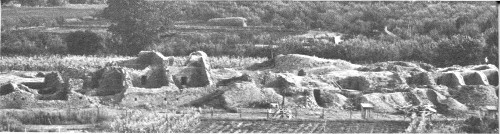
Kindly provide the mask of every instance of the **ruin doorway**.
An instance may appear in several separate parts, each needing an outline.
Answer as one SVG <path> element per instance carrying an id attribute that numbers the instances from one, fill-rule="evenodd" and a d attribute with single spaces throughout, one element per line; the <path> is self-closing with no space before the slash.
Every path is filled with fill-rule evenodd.
<path id="1" fill-rule="evenodd" d="M 182 78 L 181 76 L 181 85 L 182 85 L 186 86 L 188 81 L 188 77 L 183 76 Z"/>
<path id="2" fill-rule="evenodd" d="M 323 107 L 325 107 L 325 104 L 321 98 L 321 90 L 317 89 L 316 88 L 313 92 L 314 97 L 316 102 L 318 106 Z"/>
<path id="3" fill-rule="evenodd" d="M 141 85 L 143 85 L 143 86 L 147 84 L 147 76 L 142 76 L 141 79 Z"/>

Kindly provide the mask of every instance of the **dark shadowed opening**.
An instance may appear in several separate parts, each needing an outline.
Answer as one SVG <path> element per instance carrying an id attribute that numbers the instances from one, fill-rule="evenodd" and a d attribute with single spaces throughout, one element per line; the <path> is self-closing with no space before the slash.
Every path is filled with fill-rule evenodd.
<path id="1" fill-rule="evenodd" d="M 10 84 L 6 84 L 8 85 L 4 85 L 0 87 L 0 95 L 4 95 L 14 92 L 14 87 Z"/>
<path id="2" fill-rule="evenodd" d="M 186 76 L 182 77 L 181 78 L 181 85 L 187 85 L 188 77 L 184 77 Z"/>
<path id="3" fill-rule="evenodd" d="M 316 88 L 313 92 L 315 99 L 316 102 L 319 106 L 324 107 L 325 107 L 325 103 L 322 101 L 321 96 L 321 91 L 317 89 Z"/>
<path id="4" fill-rule="evenodd" d="M 141 79 L 141 85 L 146 85 L 147 83 L 147 76 L 142 76 Z"/>

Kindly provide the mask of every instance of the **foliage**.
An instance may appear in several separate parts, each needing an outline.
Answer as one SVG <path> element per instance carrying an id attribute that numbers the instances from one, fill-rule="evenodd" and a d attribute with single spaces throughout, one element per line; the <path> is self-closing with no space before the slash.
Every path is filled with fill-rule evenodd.
<path id="1" fill-rule="evenodd" d="M 18 0 L 21 5 L 28 6 L 44 6 L 46 5 L 45 1 L 47 0 Z"/>
<path id="2" fill-rule="evenodd" d="M 68 3 L 68 0 L 48 0 L 47 3 L 47 5 L 52 6 L 62 6 Z"/>
<path id="3" fill-rule="evenodd" d="M 70 56 L 53 55 L 49 56 L 33 56 L 29 57 L 23 56 L 8 57 L 4 57 L 0 62 L 0 71 L 9 70 L 32 71 L 64 71 L 72 68 L 75 69 L 81 69 L 82 71 L 88 69 L 97 69 L 105 67 L 106 63 L 113 61 L 130 59 L 133 57 L 115 56 Z M 253 64 L 262 62 L 268 59 L 263 58 L 236 57 L 209 57 L 209 61 L 212 66 L 211 67 L 215 69 L 220 68 L 243 68 L 249 66 Z M 175 61 L 174 66 L 183 66 L 185 61 L 189 57 L 174 57 Z"/>
<path id="4" fill-rule="evenodd" d="M 498 133 L 498 119 L 492 119 L 485 117 L 481 118 L 477 117 L 471 117 L 466 120 L 465 121 L 465 126 L 461 127 L 460 129 L 467 133 Z"/>
<path id="5" fill-rule="evenodd" d="M 71 54 L 80 55 L 92 55 L 97 53 L 99 49 L 103 48 L 103 38 L 89 30 L 85 30 L 87 31 L 78 31 L 70 33 L 69 34 L 65 39 L 67 43 L 68 48 L 68 52 Z"/>
<path id="6" fill-rule="evenodd" d="M 462 65 L 479 64 L 484 59 L 483 52 L 485 45 L 484 41 L 477 39 L 475 39 L 469 36 L 458 35 L 453 37 L 449 40 L 441 40 L 437 49 L 438 52 L 440 52 L 436 60 L 437 60 L 438 66 L 450 66 L 455 64 Z"/>
<path id="7" fill-rule="evenodd" d="M 4 131 L 10 132 L 8 131 L 15 132 L 22 132 L 24 127 L 23 128 L 23 124 L 18 120 L 10 116 L 2 115 L 0 117 L 0 131 L 6 132 Z"/>
<path id="8" fill-rule="evenodd" d="M 40 33 L 31 31 L 10 31 L 2 33 L 2 55 L 28 55 L 51 54 L 66 54 L 66 45 L 64 41 L 57 35 L 46 33 Z"/>
<path id="9" fill-rule="evenodd" d="M 17 109 L 9 110 L 2 111 L 2 115 L 7 115 L 9 120 L 15 120 L 21 124 L 47 125 L 61 125 L 82 124 L 99 123 L 108 120 L 112 119 L 112 113 L 113 111 L 106 108 L 86 108 L 82 109 L 67 109 L 51 110 L 41 109 L 21 110 Z M 2 119 L 1 115 L 0 119 Z"/>
<path id="10" fill-rule="evenodd" d="M 195 127 L 199 124 L 199 113 L 177 115 L 169 113 L 165 114 L 161 114 L 154 112 L 147 111 L 141 110 L 135 110 L 131 112 L 122 113 L 119 117 L 112 121 L 104 123 L 103 129 L 107 132 L 130 133 L 187 133 L 192 132 Z"/>
<path id="11" fill-rule="evenodd" d="M 115 35 L 121 37 L 123 48 L 118 50 L 118 54 L 134 55 L 148 46 L 154 44 L 158 39 L 158 34 L 165 32 L 174 25 L 172 20 L 177 14 L 175 11 L 176 6 L 169 2 L 159 3 L 152 3 L 141 0 L 110 0 L 107 2 L 108 6 L 102 13 L 103 17 L 110 20 L 114 24 L 109 27 L 108 30 Z"/>

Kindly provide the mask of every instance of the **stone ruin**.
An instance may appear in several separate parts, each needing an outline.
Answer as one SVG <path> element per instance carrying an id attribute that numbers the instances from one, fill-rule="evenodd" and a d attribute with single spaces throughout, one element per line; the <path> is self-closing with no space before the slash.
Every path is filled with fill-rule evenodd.
<path id="1" fill-rule="evenodd" d="M 71 90 L 67 81 L 64 81 L 60 74 L 56 72 L 36 76 L 44 76 L 43 81 L 35 81 L 31 80 L 29 81 L 17 80 L 13 78 L 15 80 L 0 86 L 0 103 L 0 108 L 15 108 L 19 109 L 24 108 L 45 108 L 49 107 L 53 108 L 84 107 L 88 107 L 95 106 L 97 103 L 95 99 Z"/>
<path id="2" fill-rule="evenodd" d="M 181 91 L 180 89 L 191 87 L 205 87 L 213 84 L 210 75 L 210 66 L 208 62 L 208 57 L 204 52 L 200 51 L 191 53 L 184 66 L 174 66 L 174 62 L 173 57 L 164 57 L 161 53 L 149 51 L 141 51 L 137 58 L 133 59 L 114 62 L 103 68 L 93 73 L 85 80 L 83 88 L 79 92 L 92 96 L 98 96 L 113 103 L 117 103 L 129 106 L 148 105 L 158 105 L 171 104 L 171 94 L 175 94 Z"/>

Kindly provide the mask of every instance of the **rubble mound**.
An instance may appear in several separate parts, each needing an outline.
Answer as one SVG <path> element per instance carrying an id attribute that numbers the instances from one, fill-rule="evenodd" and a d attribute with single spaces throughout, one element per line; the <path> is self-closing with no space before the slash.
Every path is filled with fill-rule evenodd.
<path id="1" fill-rule="evenodd" d="M 343 60 L 333 59 L 325 59 L 311 56 L 296 54 L 288 54 L 286 55 L 278 55 L 274 60 L 274 69 L 279 72 L 293 71 L 296 70 L 305 69 L 309 69 L 317 67 L 322 67 L 329 66 L 343 70 L 355 69 L 356 68 L 360 66 Z"/>
<path id="2" fill-rule="evenodd" d="M 117 65 L 118 66 L 131 68 L 138 69 L 142 70 L 149 66 L 164 66 L 174 64 L 172 63 L 173 58 L 171 57 L 168 58 L 163 56 L 161 53 L 152 51 L 140 51 L 137 58 L 127 60 L 115 61 L 109 64 L 113 65 Z"/>
<path id="3" fill-rule="evenodd" d="M 489 85 L 489 82 L 487 77 L 483 72 L 479 71 L 471 71 L 473 72 L 462 73 L 463 78 L 466 85 Z"/>
<path id="4" fill-rule="evenodd" d="M 132 86 L 132 82 L 128 72 L 123 68 L 110 66 L 112 67 L 106 67 L 97 71 L 92 75 L 91 82 L 89 82 L 90 87 L 86 87 L 92 89 L 91 93 L 89 94 L 92 95 L 100 96 L 113 95 L 122 92 L 127 88 Z"/>
<path id="5" fill-rule="evenodd" d="M 233 83 L 242 82 L 246 81 L 247 82 L 251 82 L 252 80 L 248 74 L 244 74 L 238 77 L 234 77 L 232 78 L 219 81 L 216 85 L 217 87 L 220 86 L 227 86 Z"/>
<path id="6" fill-rule="evenodd" d="M 396 109 L 398 108 L 396 107 L 404 106 L 412 104 L 412 100 L 410 100 L 410 93 L 404 92 L 397 92 L 393 93 L 374 93 L 366 94 L 361 97 L 361 102 L 363 102 L 370 103 L 374 105 L 374 110 L 378 112 L 389 113 L 396 113 L 400 111 Z"/>
<path id="7" fill-rule="evenodd" d="M 419 72 L 425 72 L 432 71 L 436 69 L 435 67 L 429 64 L 425 63 L 416 63 L 401 61 L 388 61 L 386 62 L 380 62 L 362 67 L 358 68 L 359 71 L 376 71 L 374 72 L 382 71 L 386 71 L 405 72 L 410 72 L 414 71 Z"/>
<path id="8" fill-rule="evenodd" d="M 463 77 L 460 73 L 456 72 L 447 72 L 449 73 L 445 73 L 437 78 L 437 84 L 441 85 L 445 85 L 449 87 L 455 87 L 463 85 L 465 85 L 465 82 Z"/>
<path id="9" fill-rule="evenodd" d="M 234 83 L 227 87 L 230 90 L 225 91 L 221 96 L 223 101 L 226 103 L 226 107 L 228 108 L 245 107 L 249 107 L 251 103 L 258 102 L 264 99 L 264 96 L 260 90 L 254 83 L 250 82 L 242 82 L 240 83 Z"/>
<path id="10" fill-rule="evenodd" d="M 64 84 L 63 86 L 64 81 L 61 75 L 57 72 L 51 72 L 53 73 L 46 74 L 44 80 L 45 88 L 40 89 L 39 92 L 41 94 L 52 94 L 62 90 L 64 90 Z"/>
<path id="11" fill-rule="evenodd" d="M 375 106 L 374 110 L 378 112 L 393 113 L 401 112 L 397 108 L 409 105 L 434 105 L 438 113 L 449 114 L 458 112 L 462 112 L 468 110 L 468 107 L 455 99 L 449 96 L 442 95 L 440 92 L 433 89 L 423 88 L 416 88 L 408 92 L 381 93 L 374 93 L 366 94 L 361 97 L 361 102 L 365 102 L 373 104 Z"/>
<path id="12" fill-rule="evenodd" d="M 436 85 L 436 84 L 435 80 L 431 74 L 427 72 L 420 72 L 422 73 L 418 73 L 412 76 L 408 82 L 408 84 L 423 85 Z"/>
<path id="13" fill-rule="evenodd" d="M 322 90 L 314 90 L 314 93 L 317 104 L 322 107 L 327 108 L 335 108 L 342 109 L 344 105 L 348 103 L 348 98 L 340 94 L 336 92 L 338 91 Z"/>
<path id="14" fill-rule="evenodd" d="M 301 94 L 295 94 L 293 97 L 292 95 L 293 101 L 296 105 L 297 106 L 301 108 L 320 108 L 320 106 L 319 106 L 315 95 L 313 90 L 305 90 L 300 93 Z"/>
<path id="15" fill-rule="evenodd" d="M 466 85 L 459 88 L 458 87 L 458 92 L 453 92 L 453 94 L 450 94 L 460 102 L 469 106 L 475 106 L 473 107 L 480 106 L 497 106 L 498 104 L 498 96 L 496 96 L 496 91 L 495 86 L 479 85 Z"/>
<path id="16" fill-rule="evenodd" d="M 11 83 L 10 83 L 0 86 L 0 95 L 6 95 L 11 93 L 17 90 L 18 88 L 17 84 Z"/>
<path id="17" fill-rule="evenodd" d="M 464 111 L 468 110 L 468 107 L 450 96 L 446 96 L 441 94 L 441 91 L 437 91 L 433 89 L 423 88 L 416 88 L 411 91 L 414 97 L 413 101 L 418 105 L 431 105 L 435 106 L 437 111 L 440 113 L 451 113 Z"/>
<path id="18" fill-rule="evenodd" d="M 488 69 L 484 70 L 480 70 L 480 72 L 484 73 L 486 76 L 488 80 L 489 84 L 493 85 L 498 86 L 499 78 L 498 73 L 498 69 Z"/>

